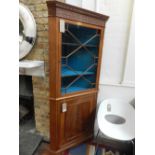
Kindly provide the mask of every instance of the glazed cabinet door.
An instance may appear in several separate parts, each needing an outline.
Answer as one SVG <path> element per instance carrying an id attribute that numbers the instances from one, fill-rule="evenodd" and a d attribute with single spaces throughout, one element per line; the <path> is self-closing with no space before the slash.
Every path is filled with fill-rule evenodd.
<path id="1" fill-rule="evenodd" d="M 79 141 L 79 142 L 87 137 L 91 136 L 93 132 L 94 120 L 95 113 L 96 99 L 96 94 L 90 94 L 92 95 L 87 95 L 73 98 L 61 101 L 60 102 L 60 111 L 61 109 L 60 116 L 60 129 L 61 129 L 60 133 L 61 145 L 68 144 L 66 143 L 71 143 Z"/>
<path id="2" fill-rule="evenodd" d="M 66 22 L 67 21 L 60 20 L 60 28 L 63 25 L 63 30 L 61 30 L 61 83 L 61 94 L 62 96 L 67 95 L 73 93 L 77 93 L 83 91 L 88 91 L 88 90 L 96 88 L 97 78 L 97 72 L 99 56 L 99 49 L 101 32 L 100 30 L 96 28 L 92 28 L 81 24 L 81 25 Z M 63 24 L 61 24 L 62 21 Z"/>

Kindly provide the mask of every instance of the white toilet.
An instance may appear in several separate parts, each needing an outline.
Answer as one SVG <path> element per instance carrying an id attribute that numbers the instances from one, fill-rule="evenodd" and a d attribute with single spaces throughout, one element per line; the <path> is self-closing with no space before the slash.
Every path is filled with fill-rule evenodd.
<path id="1" fill-rule="evenodd" d="M 120 99 L 106 99 L 100 104 L 97 115 L 97 120 L 100 132 L 101 132 L 108 137 L 116 140 L 125 141 L 129 141 L 135 138 L 135 109 L 129 103 L 124 100 Z"/>

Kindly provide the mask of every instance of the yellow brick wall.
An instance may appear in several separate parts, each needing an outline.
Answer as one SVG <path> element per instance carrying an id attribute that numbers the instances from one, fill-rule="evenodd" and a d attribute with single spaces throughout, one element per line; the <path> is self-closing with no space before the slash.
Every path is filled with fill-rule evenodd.
<path id="1" fill-rule="evenodd" d="M 45 77 L 32 77 L 33 85 L 34 103 L 35 113 L 36 127 L 37 131 L 41 133 L 45 138 L 49 138 L 49 103 L 48 99 L 49 91 L 49 79 L 48 74 L 49 76 L 48 57 L 48 14 L 47 9 L 46 0 L 21 0 L 19 1 L 28 6 L 35 18 L 37 26 L 37 38 L 34 46 L 32 50 L 24 59 L 33 60 L 41 60 L 45 61 Z M 64 3 L 64 0 L 60 0 L 58 1 L 63 1 Z"/>

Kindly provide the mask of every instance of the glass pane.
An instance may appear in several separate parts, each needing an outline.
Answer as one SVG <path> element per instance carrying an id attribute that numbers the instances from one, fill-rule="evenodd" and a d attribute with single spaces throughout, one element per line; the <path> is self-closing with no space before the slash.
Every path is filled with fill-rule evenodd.
<path id="1" fill-rule="evenodd" d="M 62 95 L 66 94 L 85 90 L 93 88 L 97 87 L 96 86 L 96 77 L 97 69 L 98 57 L 99 43 L 100 37 L 99 32 L 98 30 L 76 25 L 66 23 L 65 26 L 65 31 L 62 35 L 62 58 L 61 63 L 62 61 L 61 68 L 61 91 Z"/>

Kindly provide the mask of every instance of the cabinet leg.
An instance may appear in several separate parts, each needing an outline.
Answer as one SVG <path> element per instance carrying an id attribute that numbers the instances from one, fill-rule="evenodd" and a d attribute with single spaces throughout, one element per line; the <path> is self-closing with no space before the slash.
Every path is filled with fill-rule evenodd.
<path id="1" fill-rule="evenodd" d="M 57 153 L 56 153 L 49 151 L 46 150 L 44 151 L 40 154 L 38 155 L 68 155 L 70 154 L 65 154 L 65 152 Z"/>
<path id="2" fill-rule="evenodd" d="M 87 144 L 86 155 L 94 155 L 95 153 L 95 146 L 93 145 Z"/>
<path id="3" fill-rule="evenodd" d="M 42 152 L 38 155 L 69 155 L 68 152 L 69 151 L 57 152 L 56 152 L 50 149 L 50 147 L 46 147 L 46 149 L 45 147 L 43 151 L 42 149 Z"/>

